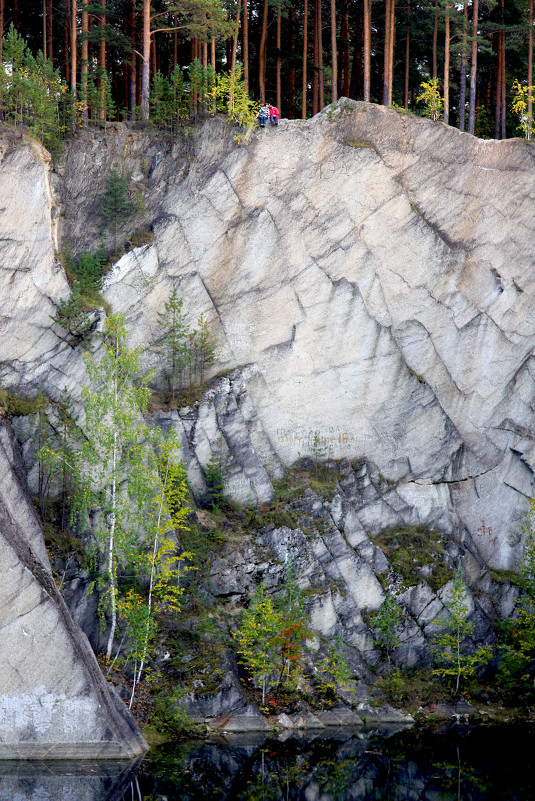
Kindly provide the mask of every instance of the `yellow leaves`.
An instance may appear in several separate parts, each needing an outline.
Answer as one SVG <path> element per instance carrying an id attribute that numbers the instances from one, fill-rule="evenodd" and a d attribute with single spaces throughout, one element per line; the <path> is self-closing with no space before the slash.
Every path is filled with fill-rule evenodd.
<path id="1" fill-rule="evenodd" d="M 528 100 L 535 92 L 535 86 L 529 86 L 526 84 L 522 84 L 515 78 L 512 87 L 516 94 L 512 102 L 512 110 L 518 116 L 520 123 L 518 128 L 524 135 L 527 140 L 530 140 L 535 133 L 535 128 L 533 116 L 528 114 Z"/>
<path id="2" fill-rule="evenodd" d="M 439 120 L 442 112 L 443 104 L 443 99 L 440 95 L 438 88 L 438 78 L 433 78 L 426 82 L 422 82 L 420 85 L 421 93 L 417 98 L 417 102 L 423 102 L 425 105 L 425 115 L 434 121 Z"/>

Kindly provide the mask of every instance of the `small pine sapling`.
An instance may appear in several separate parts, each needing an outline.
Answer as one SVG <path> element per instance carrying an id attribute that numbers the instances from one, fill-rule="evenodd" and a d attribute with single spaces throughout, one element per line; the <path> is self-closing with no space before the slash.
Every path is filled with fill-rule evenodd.
<path id="1" fill-rule="evenodd" d="M 117 234 L 126 223 L 135 211 L 134 206 L 129 196 L 129 184 L 128 179 L 115 164 L 111 169 L 107 178 L 106 189 L 101 199 L 101 213 L 107 229 L 112 233 L 114 240 L 114 249 L 117 250 Z"/>
<path id="2" fill-rule="evenodd" d="M 471 654 L 462 653 L 464 641 L 473 635 L 473 624 L 466 619 L 469 611 L 467 604 L 468 591 L 464 582 L 460 565 L 454 575 L 450 594 L 445 603 L 449 616 L 444 631 L 434 637 L 435 655 L 438 666 L 433 670 L 433 674 L 441 678 L 450 680 L 455 684 L 454 692 L 458 696 L 461 679 L 471 679 L 477 672 L 481 668 L 488 664 L 492 658 L 492 647 L 483 647 Z"/>
<path id="3" fill-rule="evenodd" d="M 175 400 L 177 392 L 184 385 L 185 372 L 192 355 L 188 345 L 188 339 L 191 332 L 186 321 L 187 317 L 183 312 L 183 301 L 178 296 L 176 288 L 174 286 L 169 299 L 164 305 L 165 311 L 158 313 L 159 339 L 151 346 L 151 350 L 161 358 L 163 363 L 163 375 L 168 384 L 172 401 Z"/>

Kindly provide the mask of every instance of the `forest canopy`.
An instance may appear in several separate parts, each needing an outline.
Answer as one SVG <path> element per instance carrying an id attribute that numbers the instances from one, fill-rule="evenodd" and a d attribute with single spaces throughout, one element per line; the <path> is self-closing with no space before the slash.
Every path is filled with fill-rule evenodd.
<path id="1" fill-rule="evenodd" d="M 245 89 L 252 98 L 274 102 L 283 117 L 306 118 L 342 96 L 420 110 L 421 83 L 434 79 L 443 102 L 443 120 L 479 136 L 501 138 L 528 131 L 518 123 L 522 114 L 531 120 L 533 0 L 475 0 L 453 3 L 443 0 L 215 0 L 99 0 L 0 0 L 0 34 L 8 34 L 11 24 L 27 45 L 28 52 L 44 72 L 61 79 L 84 124 L 90 119 L 150 119 L 152 92 L 157 81 L 168 81 L 175 91 L 196 92 L 189 87 L 194 69 L 215 73 L 232 71 L 241 62 Z M 524 108 L 512 110 L 519 86 L 524 87 Z"/>

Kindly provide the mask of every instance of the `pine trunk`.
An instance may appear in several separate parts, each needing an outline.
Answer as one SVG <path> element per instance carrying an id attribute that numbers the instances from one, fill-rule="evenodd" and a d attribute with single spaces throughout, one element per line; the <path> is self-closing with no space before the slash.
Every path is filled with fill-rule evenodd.
<path id="1" fill-rule="evenodd" d="M 77 0 L 71 0 L 71 45 L 70 49 L 71 55 L 71 91 L 74 101 L 76 98 L 77 61 Z M 73 113 L 73 130 L 74 128 L 76 115 Z"/>
<path id="2" fill-rule="evenodd" d="M 248 20 L 249 9 L 247 0 L 243 0 L 243 11 L 242 34 L 242 46 L 243 76 L 246 92 L 249 93 L 249 35 L 248 31 L 249 27 Z M 213 67 L 215 71 L 215 57 Z M 214 42 L 214 52 L 215 50 L 215 39 Z"/>
<path id="3" fill-rule="evenodd" d="M 136 0 L 132 0 L 129 11 L 129 30 L 132 46 L 132 52 L 129 65 L 128 76 L 129 89 L 128 94 L 129 120 L 135 121 L 136 94 L 137 96 L 136 80 L 137 76 L 136 63 Z"/>
<path id="4" fill-rule="evenodd" d="M 364 20 L 363 52 L 364 68 L 364 79 L 363 98 L 365 102 L 370 102 L 370 88 L 371 66 L 371 0 L 363 0 Z"/>
<path id="5" fill-rule="evenodd" d="M 460 58 L 461 58 L 460 71 L 459 107 L 459 131 L 465 131 L 466 79 L 467 45 L 468 31 L 468 0 L 464 0 L 463 9 L 463 21 Z"/>
<path id="6" fill-rule="evenodd" d="M 102 10 L 99 19 L 100 37 L 98 63 L 99 69 L 100 113 L 100 120 L 106 120 L 106 87 L 105 83 L 106 69 L 106 36 L 105 32 L 106 26 L 106 0 L 100 0 L 100 6 Z"/>
<path id="7" fill-rule="evenodd" d="M 343 0 L 342 11 L 341 42 L 341 70 L 342 74 L 341 79 L 341 91 L 343 96 L 349 97 L 350 91 L 350 53 L 349 49 L 350 45 L 348 0 Z"/>
<path id="8" fill-rule="evenodd" d="M 89 47 L 88 38 L 88 25 L 89 19 L 87 7 L 90 0 L 82 0 L 82 30 L 81 55 L 80 82 L 82 114 L 83 123 L 87 126 L 88 118 L 88 65 L 89 61 L 88 52 Z"/>
<path id="9" fill-rule="evenodd" d="M 437 66 L 437 53 L 438 31 L 438 0 L 435 0 L 434 7 L 433 35 L 432 40 L 432 79 L 437 78 L 438 73 Z"/>
<path id="10" fill-rule="evenodd" d="M 528 105 L 527 109 L 530 132 L 532 127 L 532 121 L 533 117 L 532 110 L 532 98 L 533 72 L 532 66 L 533 64 L 533 0 L 529 0 L 529 19 L 528 42 L 528 97 L 527 101 Z"/>
<path id="11" fill-rule="evenodd" d="M 393 0 L 386 0 L 385 17 L 384 57 L 383 62 L 383 94 L 382 101 L 384 106 L 388 105 L 389 91 L 390 48 L 391 32 L 390 26 L 391 22 L 391 7 Z"/>
<path id="12" fill-rule="evenodd" d="M 331 99 L 332 103 L 336 103 L 338 99 L 338 69 L 337 64 L 338 60 L 337 47 L 337 31 L 336 8 L 336 0 L 331 0 L 331 60 L 332 66 Z"/>
<path id="13" fill-rule="evenodd" d="M 496 87 L 495 96 L 494 134 L 494 139 L 500 139 L 501 106 L 501 100 L 502 96 L 501 87 L 502 70 L 501 65 L 501 41 L 500 32 L 495 33 L 496 39 L 496 59 L 495 82 Z"/>
<path id="14" fill-rule="evenodd" d="M 323 62 L 323 47 L 322 24 L 322 11 L 321 0 L 319 0 L 318 7 L 318 36 L 319 58 L 319 110 L 323 109 L 325 105 L 324 96 L 324 85 Z"/>
<path id="15" fill-rule="evenodd" d="M 53 9 L 52 0 L 46 0 L 47 4 L 46 24 L 47 52 L 47 58 L 53 62 Z"/>
<path id="16" fill-rule="evenodd" d="M 143 47 L 142 51 L 143 55 L 142 62 L 141 87 L 141 117 L 144 121 L 149 119 L 149 112 L 150 66 L 150 47 L 151 43 L 150 26 L 150 0 L 143 0 Z"/>
<path id="17" fill-rule="evenodd" d="M 268 0 L 264 0 L 261 33 L 259 51 L 259 83 L 260 99 L 262 103 L 266 103 L 266 93 L 265 89 L 266 73 L 267 45 L 268 21 Z"/>
<path id="18" fill-rule="evenodd" d="M 395 12 L 396 0 L 391 0 L 390 38 L 389 69 L 388 105 L 392 104 L 393 83 L 394 67 L 395 32 L 396 28 Z"/>
<path id="19" fill-rule="evenodd" d="M 319 38 L 320 40 L 318 17 L 320 16 L 318 12 L 320 0 L 314 0 L 313 23 L 313 65 L 312 88 L 312 116 L 317 115 L 319 108 Z"/>
<path id="20" fill-rule="evenodd" d="M 476 84 L 477 74 L 477 44 L 478 22 L 478 0 L 473 0 L 472 33 L 471 56 L 470 81 L 469 110 L 468 132 L 474 135 L 475 129 Z"/>
<path id="21" fill-rule="evenodd" d="M 293 119 L 295 116 L 296 90 L 295 54 L 296 52 L 296 8 L 292 6 L 289 13 L 290 17 L 290 59 L 288 67 L 288 118 Z"/>
<path id="22" fill-rule="evenodd" d="M 410 40 L 411 18 L 411 9 L 410 0 L 407 0 L 407 26 L 405 46 L 405 66 L 404 89 L 404 108 L 408 110 L 409 100 L 409 86 L 410 64 Z"/>
<path id="23" fill-rule="evenodd" d="M 47 0 L 42 0 L 43 25 L 43 49 L 42 47 L 44 59 L 47 59 Z"/>
<path id="24" fill-rule="evenodd" d="M 502 46 L 501 44 L 502 58 L 501 66 L 502 70 L 501 87 L 502 94 L 501 103 L 501 138 L 506 140 L 506 48 L 505 29 L 503 29 L 501 34 Z"/>
<path id="25" fill-rule="evenodd" d="M 444 122 L 449 125 L 449 79 L 450 57 L 450 6 L 446 4 L 445 11 L 445 40 L 444 63 L 444 84 L 443 88 L 444 92 Z"/>
<path id="26" fill-rule="evenodd" d="M 308 48 L 308 0 L 304 0 L 304 8 L 303 15 L 304 13 L 303 32 L 303 58 L 302 81 L 302 103 L 301 116 L 304 121 L 307 117 L 307 70 Z"/>
<path id="27" fill-rule="evenodd" d="M 281 81 L 281 34 L 282 14 L 280 5 L 277 12 L 276 41 L 276 105 L 279 111 L 279 116 L 282 116 L 281 107 L 282 102 Z"/>

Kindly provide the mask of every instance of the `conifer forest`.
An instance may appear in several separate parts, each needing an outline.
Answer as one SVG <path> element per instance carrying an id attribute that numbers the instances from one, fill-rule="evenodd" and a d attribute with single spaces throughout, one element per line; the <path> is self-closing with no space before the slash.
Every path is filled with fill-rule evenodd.
<path id="1" fill-rule="evenodd" d="M 251 98 L 245 116 L 255 117 L 254 101 L 269 101 L 278 107 L 282 117 L 306 119 L 342 96 L 403 108 L 438 119 L 483 138 L 503 138 L 522 135 L 531 139 L 532 115 L 533 0 L 475 0 L 453 3 L 448 0 L 257 0 L 101 0 L 0 0 L 0 29 L 3 60 L 1 109 L 4 120 L 27 125 L 52 151 L 64 135 L 92 122 L 150 119 L 156 126 L 171 130 L 221 109 L 233 113 L 241 98 Z M 227 87 L 218 89 L 218 76 L 227 75 Z"/>

